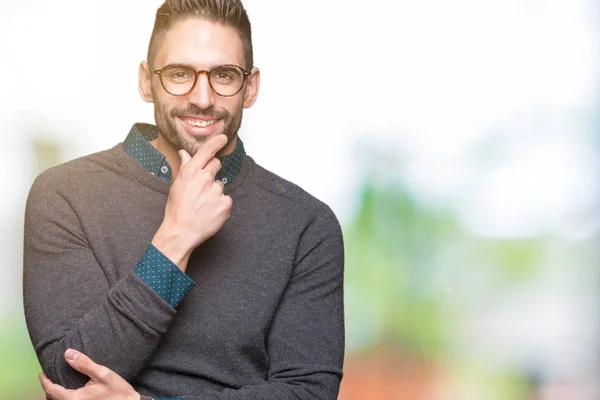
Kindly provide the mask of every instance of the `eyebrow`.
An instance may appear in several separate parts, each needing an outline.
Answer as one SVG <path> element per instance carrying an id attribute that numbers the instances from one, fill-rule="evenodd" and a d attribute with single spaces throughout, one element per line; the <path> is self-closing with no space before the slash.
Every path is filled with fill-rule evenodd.
<path id="1" fill-rule="evenodd" d="M 154 69 L 156 70 L 165 69 L 163 68 L 174 66 L 182 66 L 187 67 L 196 71 L 200 70 L 202 68 L 198 68 L 190 64 L 184 63 L 167 63 L 160 68 Z M 218 67 L 225 66 L 237 66 L 241 68 L 245 71 L 244 67 L 237 64 L 231 63 L 224 63 L 226 64 L 221 64 L 215 65 L 207 69 L 207 71 L 210 71 Z"/>
<path id="2" fill-rule="evenodd" d="M 185 66 L 189 67 L 195 70 L 203 69 L 189 63 L 183 62 L 169 62 L 164 64 L 162 68 L 174 65 Z M 216 67 L 224 65 L 238 65 L 243 68 L 245 68 L 244 67 L 235 62 L 223 62 L 212 65 L 205 69 L 209 70 L 213 69 Z"/>

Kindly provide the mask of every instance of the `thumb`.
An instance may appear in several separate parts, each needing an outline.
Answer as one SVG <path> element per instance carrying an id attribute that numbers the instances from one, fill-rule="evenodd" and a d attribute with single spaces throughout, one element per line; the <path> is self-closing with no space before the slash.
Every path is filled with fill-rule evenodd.
<path id="1" fill-rule="evenodd" d="M 86 355 L 82 353 L 72 349 L 67 349 L 64 355 L 67 362 L 71 367 L 97 381 L 101 381 L 103 377 L 106 377 L 105 370 L 106 368 L 98 364 L 93 361 Z"/>
<path id="2" fill-rule="evenodd" d="M 179 152 L 178 151 L 181 160 L 181 164 L 180 167 L 182 167 L 186 165 L 191 159 L 192 158 L 186 150 L 181 149 Z"/>

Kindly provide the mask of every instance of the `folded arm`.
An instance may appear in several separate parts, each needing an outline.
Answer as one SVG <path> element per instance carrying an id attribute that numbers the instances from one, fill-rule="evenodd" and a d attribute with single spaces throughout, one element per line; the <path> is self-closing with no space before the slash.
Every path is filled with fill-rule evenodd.
<path id="1" fill-rule="evenodd" d="M 74 370 L 64 361 L 63 354 L 68 347 L 82 351 L 113 370 L 126 379 L 133 379 L 145 365 L 175 314 L 173 307 L 144 281 L 131 265 L 127 274 L 110 286 L 105 272 L 99 264 L 86 238 L 75 210 L 57 188 L 49 184 L 43 174 L 31 188 L 26 208 L 23 282 L 25 314 L 30 335 L 43 370 L 55 382 L 70 388 L 80 387 L 88 381 L 88 377 Z"/>
<path id="2" fill-rule="evenodd" d="M 304 233 L 297 251 L 297 261 L 289 283 L 281 300 L 270 330 L 267 342 L 270 364 L 269 375 L 263 383 L 218 391 L 212 390 L 197 391 L 193 393 L 177 393 L 177 388 L 164 388 L 164 393 L 170 393 L 170 399 L 200 400 L 299 399 L 336 399 L 342 375 L 344 347 L 343 288 L 343 247 L 341 233 L 337 221 L 330 211 L 317 216 Z M 141 400 L 149 400 L 151 397 L 141 396 Z M 113 375 L 111 382 L 119 381 Z M 76 363 L 70 363 L 74 368 L 78 368 Z M 61 400 L 61 396 L 54 399 Z M 93 372 L 87 371 L 92 376 Z"/>

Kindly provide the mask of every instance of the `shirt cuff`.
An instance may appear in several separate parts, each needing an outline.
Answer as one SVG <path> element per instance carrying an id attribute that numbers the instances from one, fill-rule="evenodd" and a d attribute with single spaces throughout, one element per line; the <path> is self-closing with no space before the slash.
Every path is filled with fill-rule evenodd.
<path id="1" fill-rule="evenodd" d="M 191 288 L 195 286 L 195 282 L 184 273 L 170 260 L 161 252 L 157 248 L 150 244 L 142 258 L 135 267 L 134 271 L 141 279 L 173 308 L 174 308 L 180 303 Z"/>

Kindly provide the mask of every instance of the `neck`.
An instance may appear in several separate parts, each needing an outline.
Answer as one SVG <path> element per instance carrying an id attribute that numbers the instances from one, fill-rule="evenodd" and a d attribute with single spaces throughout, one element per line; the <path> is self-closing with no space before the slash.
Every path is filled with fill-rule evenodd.
<path id="1" fill-rule="evenodd" d="M 177 150 L 169 141 L 165 139 L 163 135 L 159 132 L 158 137 L 150 142 L 158 151 L 164 155 L 172 170 L 173 181 L 175 180 L 179 170 L 181 161 Z M 217 153 L 217 157 L 221 157 L 232 153 L 235 149 L 237 141 L 237 134 L 233 140 L 229 141 L 222 150 Z"/>

